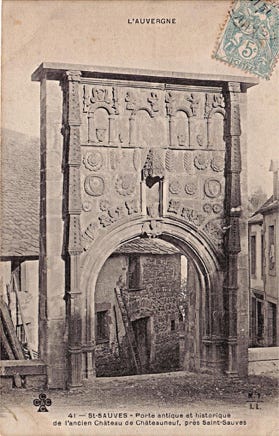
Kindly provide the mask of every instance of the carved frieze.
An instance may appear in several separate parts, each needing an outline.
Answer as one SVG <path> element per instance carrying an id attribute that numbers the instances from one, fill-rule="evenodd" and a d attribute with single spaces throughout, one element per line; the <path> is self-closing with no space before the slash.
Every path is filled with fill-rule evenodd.
<path id="1" fill-rule="evenodd" d="M 84 166 L 91 171 L 97 171 L 101 169 L 103 165 L 103 158 L 102 153 L 98 151 L 94 151 L 86 154 L 83 159 Z"/>
<path id="2" fill-rule="evenodd" d="M 85 191 L 88 195 L 96 197 L 103 195 L 105 189 L 105 185 L 104 178 L 100 176 L 90 175 L 89 175 L 85 178 L 84 187 Z"/>
<path id="3" fill-rule="evenodd" d="M 121 174 L 123 175 L 118 175 L 115 182 L 115 188 L 118 193 L 123 196 L 131 195 L 134 191 L 135 189 L 136 181 L 135 177 L 129 174 Z"/>

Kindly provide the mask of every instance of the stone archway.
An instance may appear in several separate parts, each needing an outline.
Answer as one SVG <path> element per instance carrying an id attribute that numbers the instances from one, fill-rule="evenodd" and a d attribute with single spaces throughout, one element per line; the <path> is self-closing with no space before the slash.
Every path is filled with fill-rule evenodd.
<path id="1" fill-rule="evenodd" d="M 185 332 L 186 350 L 183 367 L 188 370 L 198 370 L 202 368 L 217 371 L 225 370 L 225 360 L 224 353 L 226 346 L 222 325 L 223 303 L 222 293 L 223 285 L 223 275 L 217 253 L 204 238 L 184 223 L 176 220 L 166 219 L 161 221 L 161 233 L 157 236 L 175 245 L 181 252 L 191 259 L 194 267 L 199 277 L 200 284 L 199 307 L 194 308 L 197 315 L 196 323 L 199 331 L 193 344 L 189 344 L 189 332 Z M 83 373 L 86 378 L 94 374 L 95 322 L 94 299 L 95 287 L 99 273 L 105 261 L 120 245 L 142 236 L 142 229 L 147 220 L 142 218 L 127 221 L 120 226 L 116 226 L 101 239 L 95 243 L 85 256 L 82 264 L 81 285 L 85 295 L 83 309 L 86 316 L 83 320 L 83 333 L 82 337 L 83 349 Z M 190 349 L 194 350 L 190 357 Z"/>
<path id="2" fill-rule="evenodd" d="M 31 78 L 41 83 L 41 115 L 40 272 L 39 348 L 41 357 L 48 366 L 48 387 L 59 388 L 81 386 L 83 374 L 90 375 L 93 370 L 91 357 L 94 350 L 94 319 L 90 303 L 97 276 L 104 261 L 120 244 L 142 234 L 149 237 L 161 237 L 174 243 L 184 252 L 190 254 L 199 273 L 206 298 L 202 313 L 204 329 L 202 336 L 202 365 L 214 369 L 225 369 L 230 376 L 247 373 L 248 343 L 248 300 L 246 144 L 245 122 L 246 112 L 246 90 L 257 83 L 250 78 L 230 76 L 195 75 L 169 72 L 113 69 L 49 63 L 40 65 Z M 148 114 L 148 123 L 141 113 Z"/>

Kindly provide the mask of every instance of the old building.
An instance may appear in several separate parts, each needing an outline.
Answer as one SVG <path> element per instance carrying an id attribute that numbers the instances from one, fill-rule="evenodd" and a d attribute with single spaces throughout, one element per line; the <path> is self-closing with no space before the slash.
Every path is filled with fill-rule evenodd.
<path id="1" fill-rule="evenodd" d="M 96 375 L 122 375 L 127 374 L 165 371 L 179 368 L 179 299 L 181 283 L 181 255 L 178 249 L 166 242 L 156 239 L 141 238 L 123 245 L 116 250 L 106 261 L 101 270 L 97 280 L 95 301 L 96 323 Z"/>
<path id="2" fill-rule="evenodd" d="M 279 342 L 278 310 L 279 296 L 279 200 L 278 161 L 272 161 L 270 169 L 273 173 L 273 194 L 254 214 L 249 221 L 249 243 L 250 265 L 250 346 L 257 347 L 278 346 Z"/>
<path id="3" fill-rule="evenodd" d="M 39 140 L 13 131 L 5 130 L 2 133 L 2 153 L 1 168 L 2 172 L 1 195 L 0 279 L 0 292 L 2 300 L 9 310 L 16 333 L 21 344 L 28 344 L 28 349 L 34 358 L 38 355 L 38 310 L 39 306 L 38 281 L 39 235 Z M 1 359 L 16 357 L 1 335 L 2 345 Z M 1 333 L 6 329 L 2 315 L 1 322 Z"/>

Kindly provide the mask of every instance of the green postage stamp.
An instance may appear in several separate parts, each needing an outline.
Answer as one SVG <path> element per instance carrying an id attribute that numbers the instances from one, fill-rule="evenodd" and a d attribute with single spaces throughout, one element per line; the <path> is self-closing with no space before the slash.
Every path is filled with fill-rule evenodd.
<path id="1" fill-rule="evenodd" d="M 269 79 L 277 60 L 279 52 L 279 1 L 275 2 L 258 0 L 235 0 L 230 11 L 225 25 L 218 42 L 217 47 L 213 55 L 217 59 L 246 71 L 257 75 L 265 79 Z"/>

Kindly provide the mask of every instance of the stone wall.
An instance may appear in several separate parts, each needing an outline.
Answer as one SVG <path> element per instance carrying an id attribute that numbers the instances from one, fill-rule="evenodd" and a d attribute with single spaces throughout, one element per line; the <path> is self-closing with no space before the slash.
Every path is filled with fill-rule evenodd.
<path id="1" fill-rule="evenodd" d="M 177 369 L 179 365 L 179 326 L 178 293 L 181 281 L 180 272 L 180 254 L 174 255 L 153 255 L 147 254 L 140 257 L 142 275 L 140 289 L 134 290 L 124 289 L 123 293 L 131 322 L 143 318 L 149 318 L 150 359 L 149 372 L 157 372 Z M 96 311 L 108 310 L 109 334 L 109 341 L 96 344 L 96 370 L 97 376 L 108 375 L 119 375 L 136 373 L 121 314 L 114 292 L 115 282 L 115 276 L 118 270 L 119 276 L 123 273 L 123 266 L 127 256 L 112 256 L 105 264 L 99 276 L 96 293 Z M 111 291 L 109 295 L 104 284 L 104 279 L 107 287 L 109 276 L 111 280 Z M 117 321 L 119 344 L 117 343 L 115 313 Z M 109 271 L 114 272 L 109 275 Z"/>

